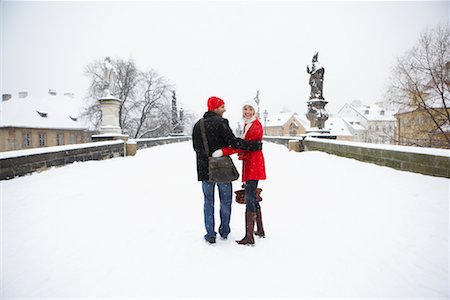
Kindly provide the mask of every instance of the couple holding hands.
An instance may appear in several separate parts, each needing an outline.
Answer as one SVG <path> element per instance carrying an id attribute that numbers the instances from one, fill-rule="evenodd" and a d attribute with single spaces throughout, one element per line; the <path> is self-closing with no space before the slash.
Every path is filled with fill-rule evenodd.
<path id="1" fill-rule="evenodd" d="M 210 153 L 206 153 L 203 143 L 200 125 L 200 120 L 194 125 L 192 137 L 193 145 L 197 158 L 197 169 L 198 181 L 202 181 L 202 188 L 204 196 L 204 221 L 206 232 L 204 239 L 211 244 L 216 243 L 216 237 L 214 217 L 214 190 L 216 185 L 218 186 L 220 202 L 220 218 L 221 222 L 218 230 L 222 240 L 227 238 L 230 232 L 230 222 L 232 199 L 232 182 L 216 183 L 209 180 L 208 169 L 209 156 L 215 157 L 228 156 L 237 153 L 239 159 L 243 161 L 242 174 L 242 180 L 244 188 L 244 196 L 246 208 L 245 217 L 245 237 L 235 242 L 242 245 L 255 245 L 254 235 L 265 237 L 262 221 L 261 208 L 257 198 L 258 181 L 266 179 L 264 157 L 262 151 L 263 128 L 257 116 L 258 106 L 254 100 L 247 101 L 243 104 L 242 113 L 244 124 L 242 135 L 239 139 L 234 135 L 227 120 L 222 117 L 226 110 L 224 101 L 217 97 L 210 97 L 207 102 L 208 110 L 203 117 L 206 138 Z M 254 233 L 255 222 L 258 227 Z"/>

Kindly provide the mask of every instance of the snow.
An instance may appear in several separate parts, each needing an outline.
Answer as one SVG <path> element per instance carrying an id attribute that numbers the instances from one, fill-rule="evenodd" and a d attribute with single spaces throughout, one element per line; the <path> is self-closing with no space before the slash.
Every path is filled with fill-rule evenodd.
<path id="1" fill-rule="evenodd" d="M 74 98 L 73 94 L 67 93 L 63 95 L 55 95 L 47 94 L 46 96 L 40 97 L 29 95 L 23 98 L 14 95 L 10 100 L 0 102 L 0 127 L 8 127 L 47 128 L 70 129 L 87 129 L 88 126 L 85 120 L 79 117 L 82 109 L 82 101 L 78 99 Z M 41 117 L 39 113 L 46 114 L 46 117 Z"/>
<path id="2" fill-rule="evenodd" d="M 77 163 L 31 175 L 1 182 L 1 211 L 2 299 L 15 298 L 106 298 L 197 299 L 238 298 L 269 299 L 332 298 L 447 298 L 449 294 L 449 180 L 391 169 L 319 152 L 290 152 L 282 146 L 266 142 L 264 148 L 268 179 L 261 182 L 263 200 L 262 209 L 267 239 L 256 239 L 256 247 L 240 246 L 233 241 L 244 236 L 244 206 L 233 202 L 230 239 L 210 246 L 203 239 L 203 201 L 200 183 L 196 181 L 195 155 L 190 141 L 149 148 L 139 151 L 136 156 Z M 239 189 L 240 183 L 235 181 L 233 189 Z"/>
<path id="3" fill-rule="evenodd" d="M 352 135 L 345 124 L 343 119 L 338 117 L 329 117 L 325 122 L 325 129 L 329 130 L 331 135 L 346 136 L 352 136 Z M 309 129 L 312 130 L 312 129 L 313 128 Z"/>
<path id="4" fill-rule="evenodd" d="M 266 121 L 266 127 L 273 127 L 284 126 L 294 114 L 297 119 L 299 122 L 298 117 L 295 112 L 284 112 L 286 113 L 281 113 L 276 115 L 272 115 L 267 118 Z"/>
<path id="5" fill-rule="evenodd" d="M 358 113 L 369 121 L 389 121 L 394 122 L 396 121 L 395 114 L 398 112 L 394 110 L 390 110 L 381 106 L 377 104 L 354 106 L 349 104 L 345 104 L 357 111 Z M 385 114 L 381 114 L 381 111 L 385 112 L 383 113 Z"/>
<path id="6" fill-rule="evenodd" d="M 307 137 L 306 140 L 317 142 L 327 143 L 352 146 L 366 148 L 386 150 L 412 153 L 432 155 L 450 157 L 450 150 L 446 149 L 432 148 L 420 147 L 406 146 L 383 144 L 367 143 L 348 141 L 325 139 L 315 138 L 311 137 Z"/>
<path id="7" fill-rule="evenodd" d="M 298 126 L 302 126 L 306 131 L 313 130 L 310 126 L 310 122 L 307 118 L 305 114 L 300 114 L 293 112 L 289 112 L 285 113 L 282 113 L 275 115 L 270 116 L 266 121 L 266 127 L 268 128 L 272 127 L 285 126 L 291 117 L 294 116 L 294 119 Z M 329 117 L 325 123 L 325 127 L 334 135 L 345 136 L 352 136 L 352 134 L 348 131 L 347 127 L 341 118 Z"/>
<path id="8" fill-rule="evenodd" d="M 366 129 L 360 124 L 360 120 L 356 119 L 343 117 L 342 120 L 348 125 L 346 126 L 351 126 L 354 130 L 365 131 Z"/>

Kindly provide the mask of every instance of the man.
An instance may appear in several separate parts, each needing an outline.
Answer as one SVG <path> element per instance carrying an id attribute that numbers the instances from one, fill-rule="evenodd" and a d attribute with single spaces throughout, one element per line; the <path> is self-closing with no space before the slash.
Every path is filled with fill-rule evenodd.
<path id="1" fill-rule="evenodd" d="M 206 232 L 204 239 L 211 244 L 215 243 L 216 239 L 214 216 L 214 188 L 216 183 L 209 181 L 208 170 L 208 158 L 215 151 L 224 147 L 231 147 L 244 150 L 254 151 L 263 149 L 260 141 L 245 141 L 234 136 L 227 120 L 222 117 L 226 110 L 224 100 L 214 96 L 209 98 L 207 102 L 208 110 L 203 116 L 207 140 L 210 153 L 205 153 L 199 121 L 194 125 L 192 137 L 193 145 L 197 158 L 197 169 L 198 181 L 202 181 L 202 188 L 204 196 L 204 221 Z M 226 239 L 230 231 L 230 221 L 232 198 L 232 185 L 229 181 L 228 183 L 217 183 L 220 200 L 220 215 L 221 223 L 219 227 L 219 233 L 222 239 Z"/>

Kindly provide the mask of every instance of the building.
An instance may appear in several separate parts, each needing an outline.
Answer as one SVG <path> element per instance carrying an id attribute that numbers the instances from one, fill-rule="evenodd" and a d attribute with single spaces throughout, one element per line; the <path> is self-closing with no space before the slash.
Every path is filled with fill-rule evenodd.
<path id="1" fill-rule="evenodd" d="M 389 109 L 377 104 L 368 105 L 356 104 L 357 103 L 351 104 L 346 103 L 338 112 L 337 115 L 343 119 L 354 137 L 354 141 L 383 144 L 394 144 L 395 138 L 395 131 L 396 125 L 395 110 Z"/>
<path id="2" fill-rule="evenodd" d="M 307 125 L 309 122 L 305 116 L 302 121 L 300 116 L 296 113 L 292 112 L 286 112 L 271 116 L 266 119 L 264 126 L 265 126 L 265 135 L 270 136 L 298 136 L 306 133 L 306 128 L 310 127 Z"/>
<path id="3" fill-rule="evenodd" d="M 300 114 L 293 112 L 288 112 L 284 113 L 281 113 L 277 115 L 269 116 L 266 120 L 265 136 L 302 136 L 307 134 L 307 132 L 310 128 L 310 121 L 307 119 L 305 114 Z M 334 118 L 330 117 L 325 123 L 325 128 L 323 129 L 329 130 L 331 135 L 335 135 L 337 140 L 346 140 L 350 141 L 354 139 L 341 118 Z"/>
<path id="4" fill-rule="evenodd" d="M 67 93 L 63 95 L 59 95 L 53 90 L 49 90 L 47 95 L 40 97 L 30 95 L 26 92 L 21 92 L 16 96 L 9 94 L 2 94 L 0 126 L 0 151 L 8 151 L 25 149 L 90 142 L 93 131 L 89 131 L 86 122 L 80 116 L 82 105 L 81 101 L 75 98 L 72 93 Z"/>
<path id="5" fill-rule="evenodd" d="M 418 108 L 416 109 L 399 111 L 395 116 L 397 119 L 397 123 L 396 140 L 398 144 L 403 145 L 426 147 L 445 148 L 450 148 L 447 140 L 450 136 L 450 126 L 445 118 L 439 118 L 439 114 L 445 117 L 445 108 L 438 108 L 427 110 Z M 440 126 L 442 131 L 437 128 L 435 121 L 439 123 L 444 123 Z M 447 111 L 450 115 L 450 108 L 447 108 Z M 433 118 L 429 115 L 432 114 Z"/>

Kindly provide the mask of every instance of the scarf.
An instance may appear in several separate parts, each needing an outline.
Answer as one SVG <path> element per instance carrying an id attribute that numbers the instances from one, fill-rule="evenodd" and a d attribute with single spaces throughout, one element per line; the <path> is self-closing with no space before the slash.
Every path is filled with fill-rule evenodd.
<path id="1" fill-rule="evenodd" d="M 248 119 L 243 119 L 245 126 L 244 124 L 244 129 L 241 135 L 241 138 L 244 139 L 249 129 L 253 123 L 256 119 L 256 115 L 254 115 L 254 116 Z"/>

